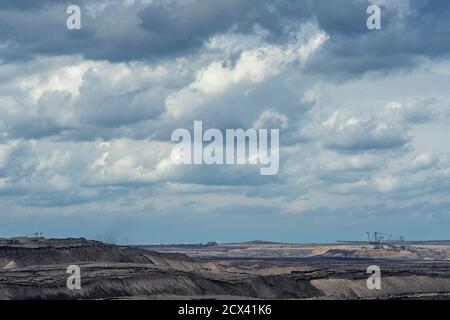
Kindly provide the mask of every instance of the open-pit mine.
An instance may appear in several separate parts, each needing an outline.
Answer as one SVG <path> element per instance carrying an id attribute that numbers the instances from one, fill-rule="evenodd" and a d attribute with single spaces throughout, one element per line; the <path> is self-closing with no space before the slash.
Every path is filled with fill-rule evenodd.
<path id="1" fill-rule="evenodd" d="M 258 241 L 233 244 L 132 246 L 113 245 L 82 239 L 47 239 L 40 237 L 24 238 L 0 239 L 0 299 L 251 299 L 450 299 L 450 241 L 409 242 L 405 247 L 376 249 L 366 244 L 283 244 Z M 370 289 L 367 285 L 367 268 L 372 265 L 380 266 L 381 274 L 381 289 Z M 79 266 L 80 288 L 70 288 L 67 281 L 72 275 L 68 271 L 68 266 Z"/>

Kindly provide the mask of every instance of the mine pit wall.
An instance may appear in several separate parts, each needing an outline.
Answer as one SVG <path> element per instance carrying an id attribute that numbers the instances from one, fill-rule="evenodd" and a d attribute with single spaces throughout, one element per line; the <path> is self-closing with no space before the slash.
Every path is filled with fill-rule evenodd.
<path id="1" fill-rule="evenodd" d="M 338 263 L 335 268 L 329 268 L 330 264 L 317 260 L 313 265 L 319 269 L 313 273 L 308 267 L 304 271 L 276 274 L 260 274 L 215 263 L 195 260 L 183 254 L 171 253 L 158 253 L 131 247 L 116 246 L 83 240 L 38 240 L 22 243 L 0 242 L 0 299 L 104 299 L 141 297 L 150 298 L 167 297 L 192 298 L 232 296 L 246 298 L 275 299 L 361 299 L 407 297 L 423 294 L 450 294 L 450 273 L 447 262 L 442 261 L 431 264 L 420 261 L 408 266 L 402 265 L 401 271 L 396 263 L 390 262 L 382 277 L 380 290 L 369 290 L 366 286 L 367 275 L 349 262 L 344 265 Z M 69 290 L 66 285 L 67 278 L 66 267 L 71 264 L 79 264 L 82 270 L 82 290 Z"/>
<path id="2" fill-rule="evenodd" d="M 109 262 L 134 263 L 152 263 L 144 254 L 136 254 L 135 250 L 131 250 L 127 248 L 118 247 L 105 249 L 104 247 L 80 246 L 69 248 L 51 248 L 47 247 L 25 248 L 0 246 L 0 270 L 13 260 L 18 267 L 22 267 L 36 265 L 42 265 L 65 264 L 96 261 Z"/>
<path id="3" fill-rule="evenodd" d="M 246 298 L 278 299 L 287 298 L 310 298 L 323 294 L 307 281 L 293 281 L 289 278 L 283 277 L 268 277 L 252 276 L 239 279 L 224 279 L 212 277 L 207 277 L 193 273 L 170 270 L 146 269 L 137 270 L 133 268 L 110 272 L 99 269 L 93 271 L 83 266 L 84 274 L 81 290 L 68 290 L 65 282 L 67 278 L 63 271 L 53 267 L 53 270 L 28 270 L 0 271 L 0 299 L 99 299 L 124 298 L 142 296 L 150 298 L 154 296 L 200 297 L 205 296 L 238 296 Z M 19 279 L 26 279 L 25 282 Z"/>
<path id="4" fill-rule="evenodd" d="M 190 298 L 195 297 L 200 298 L 204 296 L 238 296 L 244 298 L 277 299 L 360 299 L 405 297 L 421 294 L 437 293 L 446 294 L 450 293 L 450 279 L 421 276 L 382 277 L 382 290 L 367 290 L 365 279 L 322 279 L 308 280 L 290 276 L 250 276 L 237 279 L 232 278 L 226 279 L 212 276 L 208 277 L 194 273 L 171 270 L 163 270 L 146 268 L 136 269 L 132 267 L 113 271 L 100 268 L 83 267 L 85 276 L 83 277 L 81 290 L 68 290 L 66 286 L 67 276 L 64 271 L 53 266 L 53 270 L 0 270 L 0 299 L 102 299 L 140 297 L 150 298 L 155 297 L 173 296 Z"/>
<path id="5" fill-rule="evenodd" d="M 383 277 L 381 281 L 381 290 L 369 290 L 366 284 L 366 280 L 332 279 L 322 279 L 312 280 L 311 284 L 323 293 L 327 297 L 336 299 L 385 298 L 400 296 L 404 296 L 420 294 L 435 293 L 450 294 L 450 278 L 437 278 L 425 276 L 402 276 L 400 277 Z"/>

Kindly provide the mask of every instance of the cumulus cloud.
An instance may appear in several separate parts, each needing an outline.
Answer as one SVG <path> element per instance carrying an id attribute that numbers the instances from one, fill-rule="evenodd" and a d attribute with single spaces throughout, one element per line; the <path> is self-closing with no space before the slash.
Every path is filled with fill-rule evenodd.
<path id="1" fill-rule="evenodd" d="M 410 140 L 407 134 L 407 128 L 403 127 L 401 123 L 394 123 L 379 118 L 362 119 L 355 117 L 341 117 L 338 110 L 331 117 L 322 123 L 325 130 L 325 144 L 329 147 L 344 150 L 363 150 L 386 149 L 400 147 L 404 145 Z"/>
<path id="2" fill-rule="evenodd" d="M 267 39 L 274 43 L 288 41 L 290 32 L 300 23 L 317 22 L 320 28 L 334 37 L 334 41 L 329 43 L 323 53 L 310 68 L 314 72 L 332 70 L 338 75 L 360 74 L 368 70 L 385 70 L 417 64 L 416 58 L 423 56 L 435 57 L 448 56 L 450 48 L 446 41 L 439 41 L 447 34 L 449 6 L 445 0 L 431 2 L 419 0 L 385 1 L 370 1 L 383 7 L 383 32 L 370 32 L 365 27 L 369 2 L 356 0 L 334 1 L 323 0 L 294 2 L 289 0 L 263 1 L 176 0 L 164 1 L 103 1 L 84 0 L 79 3 L 83 9 L 83 29 L 75 33 L 65 30 L 64 4 L 57 1 L 17 1 L 13 4 L 2 4 L 0 26 L 8 40 L 0 49 L 0 60 L 27 59 L 39 54 L 53 55 L 80 54 L 89 59 L 104 59 L 112 61 L 124 61 L 148 59 L 162 59 L 168 56 L 178 56 L 202 50 L 205 41 L 214 36 L 228 33 L 253 34 L 257 28 L 265 30 Z M 21 25 L 20 30 L 14 30 L 13 25 Z"/>
<path id="3" fill-rule="evenodd" d="M 285 115 L 281 113 L 266 110 L 262 112 L 253 124 L 253 127 L 258 128 L 264 128 L 269 129 L 267 128 L 273 129 L 271 128 L 278 129 L 285 129 L 288 127 L 289 123 L 289 118 Z"/>
<path id="4" fill-rule="evenodd" d="M 229 232 L 244 220 L 256 226 L 255 234 L 243 226 L 240 236 L 252 234 L 261 238 L 272 232 L 283 238 L 285 229 L 295 238 L 297 227 L 333 229 L 356 216 L 375 224 L 377 216 L 406 217 L 411 225 L 426 220 L 448 221 L 448 198 L 450 167 L 450 150 L 447 145 L 450 116 L 449 42 L 441 40 L 448 38 L 450 6 L 447 1 L 395 0 L 372 0 L 382 8 L 382 31 L 370 31 L 366 27 L 368 1 L 212 0 L 126 1 L 116 0 L 82 0 L 82 30 L 70 31 L 65 28 L 65 4 L 59 1 L 39 1 L 17 0 L 0 4 L 0 142 L 0 201 L 2 218 L 9 219 L 8 226 L 17 226 L 17 217 L 30 215 L 53 222 L 70 216 L 71 221 L 95 221 L 97 229 L 109 220 L 124 222 L 129 214 L 136 222 L 135 228 L 154 225 L 154 232 L 176 224 L 183 233 L 193 219 L 213 228 L 219 220 Z M 181 128 L 192 129 L 194 120 L 202 120 L 205 128 L 276 128 L 280 129 L 280 174 L 272 177 L 260 177 L 258 166 L 176 166 L 170 160 L 172 129 Z M 185 235 L 190 239 L 200 231 L 193 226 Z M 222 232 L 219 227 L 211 236 Z"/>
<path id="5" fill-rule="evenodd" d="M 192 112 L 192 109 L 211 103 L 211 97 L 216 97 L 224 94 L 229 90 L 236 87 L 243 88 L 249 88 L 279 74 L 293 63 L 297 61 L 304 63 L 327 40 L 327 35 L 323 33 L 318 33 L 312 37 L 305 43 L 297 42 L 284 47 L 266 46 L 250 50 L 243 51 L 238 59 L 231 66 L 227 66 L 227 61 L 215 61 L 203 69 L 199 71 L 194 82 L 173 95 L 169 96 L 166 101 L 166 107 L 169 114 L 174 117 L 181 116 L 185 113 Z"/>

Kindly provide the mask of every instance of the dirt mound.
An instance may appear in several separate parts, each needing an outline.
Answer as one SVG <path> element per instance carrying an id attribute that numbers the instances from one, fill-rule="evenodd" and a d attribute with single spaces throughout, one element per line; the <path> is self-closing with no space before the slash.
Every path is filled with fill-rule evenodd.
<path id="1" fill-rule="evenodd" d="M 422 294 L 432 292 L 445 294 L 449 292 L 450 282 L 450 278 L 435 278 L 428 276 L 405 276 L 403 277 L 382 277 L 382 290 L 369 290 L 366 284 L 366 280 L 334 279 L 329 279 L 311 280 L 312 285 L 325 294 L 328 298 L 345 299 L 378 298 L 382 297 L 387 298 L 396 296 L 400 297 L 402 296 Z"/>
<path id="2" fill-rule="evenodd" d="M 207 262 L 202 262 L 191 258 L 183 254 L 175 253 L 164 253 L 150 252 L 144 249 L 144 254 L 148 259 L 152 263 L 156 266 L 161 267 L 172 268 L 177 270 L 186 271 L 193 271 L 200 272 L 202 271 L 216 273 L 225 271 L 225 268 L 215 263 Z"/>
<path id="3" fill-rule="evenodd" d="M 149 254 L 142 250 L 105 244 L 95 241 L 90 241 L 83 239 L 67 239 L 63 240 L 51 239 L 46 240 L 38 238 L 34 241 L 28 241 L 24 243 L 20 241 L 14 242 L 0 243 L 0 267 L 5 267 L 12 259 L 18 267 L 38 265 L 67 264 L 85 262 L 111 262 L 134 263 L 152 263 L 144 253 Z"/>
<path id="4" fill-rule="evenodd" d="M 2 269 L 7 270 L 13 269 L 17 268 L 17 263 L 16 265 L 15 261 L 10 261 L 9 263 L 5 265 Z"/>
<path id="5" fill-rule="evenodd" d="M 381 249 L 377 250 L 360 248 L 361 249 L 344 249 L 330 248 L 322 252 L 318 251 L 318 255 L 327 257 L 344 258 L 385 258 L 408 259 L 417 259 L 417 255 L 413 252 L 407 250 L 387 249 Z"/>
<path id="6" fill-rule="evenodd" d="M 23 267 L 45 265 L 62 265 L 92 263 L 125 263 L 148 264 L 154 265 L 163 268 L 170 268 L 183 271 L 190 271 L 221 272 L 223 268 L 214 263 L 201 262 L 193 259 L 183 254 L 175 253 L 159 253 L 146 250 L 135 247 L 119 246 L 83 239 L 55 239 L 33 238 L 18 238 L 14 239 L 0 239 L 0 268 L 4 268 L 12 261 L 14 261 L 14 267 Z"/>
<path id="7" fill-rule="evenodd" d="M 233 296 L 274 299 L 289 298 L 309 298 L 322 295 L 322 292 L 317 289 L 307 280 L 301 280 L 283 276 L 267 276 L 224 274 L 218 275 L 179 271 L 171 269 L 162 269 L 149 265 L 124 264 L 116 265 L 95 264 L 81 266 L 81 290 L 68 290 L 66 286 L 67 275 L 64 268 L 53 266 L 26 268 L 7 273 L 0 271 L 0 298 L 5 299 L 92 299 L 123 298 L 141 296 L 149 297 L 160 296 L 196 297 L 205 296 Z"/>

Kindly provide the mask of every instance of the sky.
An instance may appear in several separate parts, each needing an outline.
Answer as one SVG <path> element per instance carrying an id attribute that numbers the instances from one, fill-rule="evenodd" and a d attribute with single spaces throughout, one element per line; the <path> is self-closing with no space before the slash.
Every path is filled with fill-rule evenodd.
<path id="1" fill-rule="evenodd" d="M 446 0 L 244 0 L 85 0 L 81 1 L 19 0 L 0 2 L 0 238 L 41 232 L 47 237 L 81 237 L 119 243 L 149 244 L 168 243 L 231 242 L 257 240 L 292 242 L 326 242 L 364 239 L 367 230 L 391 233 L 411 240 L 450 238 L 450 2 Z M 194 121 L 202 121 L 205 128 L 257 128 L 280 129 L 280 171 L 275 176 L 262 176 L 254 165 L 176 165 L 171 162 L 171 133 L 178 128 L 192 129 Z M 74 4 L 81 8 L 81 30 L 66 28 L 67 6 Z M 381 8 L 381 30 L 367 29 L 368 6 L 374 4 Z"/>

